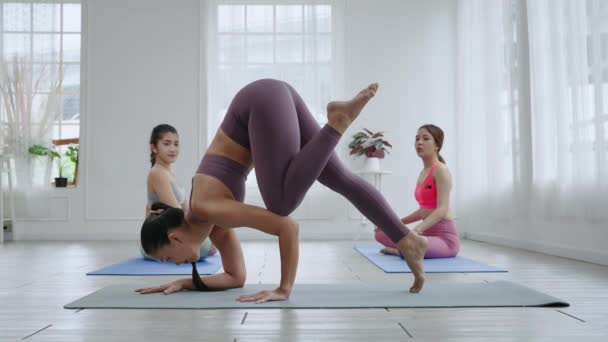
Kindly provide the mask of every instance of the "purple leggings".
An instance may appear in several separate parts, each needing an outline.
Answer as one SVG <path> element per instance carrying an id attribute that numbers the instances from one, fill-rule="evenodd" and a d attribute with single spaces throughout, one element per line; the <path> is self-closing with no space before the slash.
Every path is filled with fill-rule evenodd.
<path id="1" fill-rule="evenodd" d="M 460 245 L 458 236 L 454 222 L 451 220 L 443 219 L 431 227 L 423 231 L 420 235 L 427 237 L 429 243 L 428 248 L 425 254 L 425 259 L 454 257 L 458 254 Z M 388 238 L 385 233 L 377 228 L 375 230 L 375 239 L 386 247 L 397 248 L 397 246 Z"/>
<path id="2" fill-rule="evenodd" d="M 279 215 L 288 215 L 298 207 L 308 190 L 316 180 L 332 190 L 344 196 L 373 223 L 381 227 L 392 241 L 397 242 L 406 235 L 409 231 L 376 188 L 344 167 L 334 151 L 341 137 L 340 133 L 328 125 L 320 127 L 297 92 L 288 84 L 279 80 L 264 79 L 248 84 L 236 94 L 221 125 L 221 129 L 232 139 L 241 145 L 251 150 L 259 188 L 267 209 Z M 230 175 L 223 173 L 224 182 L 229 181 Z"/>

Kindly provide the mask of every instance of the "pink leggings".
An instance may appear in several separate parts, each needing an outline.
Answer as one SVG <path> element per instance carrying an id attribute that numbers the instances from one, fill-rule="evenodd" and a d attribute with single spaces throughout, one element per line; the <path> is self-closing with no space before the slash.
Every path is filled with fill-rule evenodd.
<path id="1" fill-rule="evenodd" d="M 459 251 L 460 244 L 459 239 L 454 222 L 451 220 L 444 219 L 424 231 L 419 235 L 427 237 L 429 244 L 425 256 L 426 259 L 435 258 L 446 258 L 456 256 Z M 397 245 L 382 231 L 377 226 L 374 230 L 375 234 L 375 239 L 382 244 L 387 247 L 397 248 Z"/>

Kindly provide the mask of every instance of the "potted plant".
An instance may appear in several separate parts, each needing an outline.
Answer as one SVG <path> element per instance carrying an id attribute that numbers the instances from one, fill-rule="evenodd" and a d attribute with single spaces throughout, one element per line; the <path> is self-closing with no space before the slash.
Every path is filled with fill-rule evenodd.
<path id="1" fill-rule="evenodd" d="M 69 149 L 65 156 L 61 154 L 53 148 L 49 148 L 45 146 L 39 145 L 34 145 L 29 148 L 29 153 L 34 155 L 41 156 L 46 156 L 50 158 L 51 165 L 54 162 L 56 162 L 58 168 L 59 176 L 55 178 L 55 187 L 67 187 L 67 178 L 63 176 L 63 171 L 68 162 L 72 160 L 71 154 L 72 156 L 74 153 L 72 149 Z M 77 148 L 76 150 L 76 159 L 77 157 Z M 69 156 L 69 159 L 64 158 Z M 70 155 L 67 154 L 70 153 Z"/>
<path id="2" fill-rule="evenodd" d="M 381 159 L 385 157 L 385 153 L 390 153 L 388 149 L 393 147 L 388 141 L 384 140 L 384 132 L 376 132 L 376 133 L 364 128 L 364 130 L 353 135 L 353 139 L 349 145 L 350 150 L 350 155 L 354 155 L 357 157 L 364 155 L 369 158 L 377 158 Z"/>
<path id="3" fill-rule="evenodd" d="M 384 132 L 373 132 L 363 127 L 363 131 L 358 132 L 352 136 L 354 138 L 349 145 L 350 151 L 350 155 L 354 155 L 356 158 L 364 155 L 367 157 L 364 164 L 364 171 L 380 171 L 380 165 L 379 160 L 385 157 L 386 153 L 390 153 L 388 149 L 393 147 L 388 141 L 384 139 Z"/>
<path id="4" fill-rule="evenodd" d="M 79 145 L 70 145 L 69 147 L 68 145 L 68 150 L 65 154 L 69 159 L 75 165 L 73 181 L 74 185 L 76 185 L 77 181 L 78 168 L 79 162 L 78 164 L 79 152 Z"/>

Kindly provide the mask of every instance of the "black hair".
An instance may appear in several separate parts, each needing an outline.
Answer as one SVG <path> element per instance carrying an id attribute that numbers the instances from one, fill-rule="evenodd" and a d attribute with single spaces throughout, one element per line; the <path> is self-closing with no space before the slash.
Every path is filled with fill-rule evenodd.
<path id="1" fill-rule="evenodd" d="M 152 211 L 149 216 L 145 219 L 141 229 L 141 233 L 140 237 L 143 250 L 149 255 L 153 253 L 158 249 L 170 243 L 168 236 L 169 231 L 185 224 L 185 213 L 182 209 L 169 206 L 163 203 L 157 202 L 150 207 Z"/>
<path id="2" fill-rule="evenodd" d="M 153 128 L 150 138 L 149 144 L 156 146 L 157 144 L 162 138 L 166 133 L 171 133 L 178 134 L 176 129 L 172 126 L 168 124 L 159 124 Z M 150 151 L 150 156 L 151 166 L 154 166 L 156 157 L 155 153 L 152 151 Z"/>

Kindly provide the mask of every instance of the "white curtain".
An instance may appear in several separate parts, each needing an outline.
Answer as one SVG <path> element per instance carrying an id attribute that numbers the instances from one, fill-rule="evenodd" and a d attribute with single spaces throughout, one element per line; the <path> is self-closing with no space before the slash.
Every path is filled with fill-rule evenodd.
<path id="1" fill-rule="evenodd" d="M 58 103 L 57 94 L 62 88 L 58 82 L 60 73 L 59 65 L 61 58 L 59 39 L 61 18 L 61 9 L 58 1 L 38 0 L 36 1 L 0 1 L 2 21 L 0 40 L 1 41 L 0 72 L 2 93 L 1 104 L 1 128 L 0 148 L 5 157 L 10 156 L 15 188 L 28 191 L 49 186 L 50 172 L 50 164 L 46 158 L 31 157 L 28 150 L 33 144 L 50 145 L 52 133 L 52 126 L 58 115 Z"/>
<path id="2" fill-rule="evenodd" d="M 342 1 L 331 0 L 323 1 L 308 0 L 294 1 L 257 1 L 253 0 L 233 1 L 214 0 L 205 2 L 208 16 L 207 39 L 207 88 L 208 142 L 213 137 L 222 121 L 231 100 L 238 90 L 250 82 L 262 78 L 273 78 L 283 80 L 291 84 L 300 94 L 321 125 L 326 122 L 326 104 L 340 93 L 342 88 L 341 31 L 340 17 L 342 10 Z M 250 186 L 256 181 L 253 174 L 247 179 Z"/>
<path id="3" fill-rule="evenodd" d="M 517 138 L 518 113 L 513 75 L 514 63 L 514 44 L 511 1 L 460 0 L 458 9 L 457 48 L 457 110 L 456 130 L 457 150 L 454 188 L 457 209 L 460 216 L 469 216 L 481 213 L 490 217 L 510 217 L 516 209 L 520 179 Z"/>
<path id="4" fill-rule="evenodd" d="M 45 217 L 49 215 L 49 191 L 52 166 L 48 158 L 31 156 L 27 149 L 36 144 L 50 146 L 53 126 L 58 117 L 60 109 L 58 93 L 62 91 L 61 77 L 63 73 L 61 68 L 62 58 L 60 37 L 61 31 L 61 8 L 60 1 L 47 0 L 21 1 L 0 1 L 1 30 L 0 39 L 0 80 L 2 95 L 0 99 L 0 152 L 5 160 L 9 160 L 14 197 L 19 205 L 16 211 L 17 218 L 24 216 L 33 217 Z M 8 182 L 2 181 L 5 188 Z"/>
<path id="5" fill-rule="evenodd" d="M 459 215 L 512 221 L 521 217 L 546 221 L 568 219 L 598 221 L 608 217 L 608 102 L 608 3 L 598 0 L 504 0 L 500 1 L 462 0 L 458 3 L 457 107 L 457 150 L 455 192 Z"/>
<path id="6" fill-rule="evenodd" d="M 567 218 L 578 217 L 593 220 L 608 218 L 608 12 L 608 2 L 599 0 L 578 1 L 558 0 L 535 0 L 527 2 L 529 27 L 531 71 L 534 175 L 533 180 L 534 209 L 542 216 L 557 218 Z"/>

